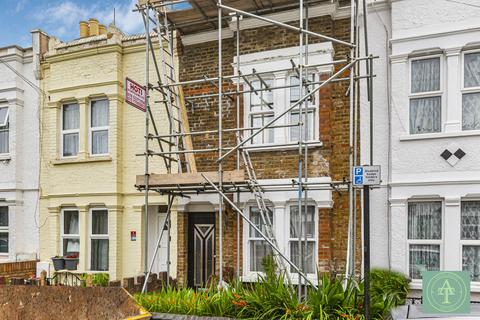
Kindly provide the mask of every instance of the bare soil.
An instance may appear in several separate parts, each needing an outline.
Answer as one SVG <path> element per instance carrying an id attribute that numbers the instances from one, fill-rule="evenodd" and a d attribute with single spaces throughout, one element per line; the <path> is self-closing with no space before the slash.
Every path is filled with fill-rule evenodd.
<path id="1" fill-rule="evenodd" d="M 131 297 L 122 288 L 108 287 L 93 287 L 89 288 L 58 286 L 0 286 L 0 318 L 9 320 L 30 319 L 40 320 L 73 319 L 77 320 L 92 319 L 123 319 L 139 314 L 139 308 Z"/>

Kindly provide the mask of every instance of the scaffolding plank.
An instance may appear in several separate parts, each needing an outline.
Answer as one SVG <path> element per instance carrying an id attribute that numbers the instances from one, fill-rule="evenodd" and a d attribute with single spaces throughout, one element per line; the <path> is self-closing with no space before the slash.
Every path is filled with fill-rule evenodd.
<path id="1" fill-rule="evenodd" d="M 207 183 L 201 174 L 203 174 L 214 183 L 218 183 L 218 172 L 213 172 L 182 173 L 176 174 L 150 174 L 149 183 L 149 187 L 175 187 L 179 185 L 183 186 L 190 185 L 199 185 Z M 244 170 L 234 170 L 232 171 L 224 171 L 223 176 L 223 183 L 238 183 L 245 182 L 245 174 Z M 144 175 L 136 175 L 136 187 L 145 187 L 145 179 Z"/>

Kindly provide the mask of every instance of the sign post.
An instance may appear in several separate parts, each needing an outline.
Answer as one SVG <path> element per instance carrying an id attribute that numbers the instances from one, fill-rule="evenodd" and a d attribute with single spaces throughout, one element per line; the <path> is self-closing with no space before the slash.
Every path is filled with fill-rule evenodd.
<path id="1" fill-rule="evenodd" d="M 132 80 L 127 77 L 126 79 L 125 86 L 126 90 L 125 99 L 126 102 L 136 108 L 146 113 L 146 88 L 143 86 Z"/>
<path id="2" fill-rule="evenodd" d="M 367 320 L 371 320 L 370 311 L 370 195 L 369 197 L 370 190 L 370 186 L 375 185 L 379 185 L 381 181 L 381 168 L 378 166 L 357 166 L 353 167 L 353 186 L 363 186 L 364 211 L 363 234 L 363 249 L 364 257 L 363 261 L 364 267 L 364 313 Z"/>

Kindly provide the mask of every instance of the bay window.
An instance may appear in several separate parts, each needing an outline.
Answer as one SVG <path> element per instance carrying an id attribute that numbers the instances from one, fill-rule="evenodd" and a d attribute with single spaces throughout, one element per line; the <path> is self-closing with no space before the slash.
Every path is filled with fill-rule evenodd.
<path id="1" fill-rule="evenodd" d="M 80 247 L 79 222 L 79 211 L 74 209 L 63 209 L 62 212 L 62 228 L 61 232 L 62 246 L 62 251 L 64 256 L 74 254 L 78 254 Z"/>
<path id="2" fill-rule="evenodd" d="M 417 202 L 409 202 L 408 207 L 408 246 L 409 274 L 412 279 L 421 279 L 421 271 L 440 271 L 442 231 L 442 201 L 419 201 Z"/>
<path id="3" fill-rule="evenodd" d="M 290 208 L 290 235 L 289 239 L 290 259 L 297 266 L 301 266 L 300 259 L 306 258 L 306 264 L 303 268 L 307 274 L 316 274 L 316 219 L 315 206 L 308 206 L 305 215 L 305 207 L 302 205 L 301 215 L 299 215 L 298 205 L 292 205 Z M 303 241 L 299 249 L 299 239 L 304 240 L 306 236 L 307 240 L 306 245 Z M 292 266 L 291 268 L 291 272 L 295 272 Z M 304 222 L 303 227 L 301 224 L 302 220 Z"/>
<path id="4" fill-rule="evenodd" d="M 77 156 L 79 150 L 80 114 L 79 109 L 79 105 L 75 103 L 63 105 L 62 110 L 62 131 L 61 135 L 62 147 L 62 157 L 70 157 Z"/>
<path id="5" fill-rule="evenodd" d="M 462 201 L 461 206 L 461 233 L 462 255 L 462 270 L 470 272 L 471 280 L 474 281 L 480 281 L 480 201 Z"/>
<path id="6" fill-rule="evenodd" d="M 9 108 L 7 107 L 0 107 L 0 154 L 9 152 L 9 123 L 8 118 L 9 120 Z"/>
<path id="7" fill-rule="evenodd" d="M 1 206 L 0 209 L 0 254 L 8 254 L 9 250 L 9 211 L 7 206 Z"/>
<path id="8" fill-rule="evenodd" d="M 90 241 L 91 248 L 90 265 L 90 270 L 97 271 L 108 271 L 109 263 L 109 249 L 108 226 L 108 209 L 91 209 L 91 218 Z"/>
<path id="9" fill-rule="evenodd" d="M 109 119 L 109 106 L 107 98 L 102 100 L 95 100 L 91 101 L 90 108 L 90 148 L 92 155 L 103 155 L 108 154 Z"/>
<path id="10" fill-rule="evenodd" d="M 441 62 L 440 57 L 434 57 L 430 58 L 424 58 L 412 60 L 410 64 L 410 113 L 409 118 L 411 134 L 417 134 L 439 132 L 441 131 L 442 97 L 441 84 Z"/>
<path id="11" fill-rule="evenodd" d="M 474 52 L 472 53 L 465 53 L 463 61 L 463 78 L 462 101 L 462 130 L 480 130 L 480 52 Z"/>

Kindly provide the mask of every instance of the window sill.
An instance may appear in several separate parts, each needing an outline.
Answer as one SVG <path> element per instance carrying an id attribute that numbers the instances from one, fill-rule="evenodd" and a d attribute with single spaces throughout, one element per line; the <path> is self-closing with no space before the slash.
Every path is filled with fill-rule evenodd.
<path id="1" fill-rule="evenodd" d="M 8 153 L 4 153 L 6 154 L 0 154 L 0 161 L 10 161 L 11 159 L 11 155 Z"/>
<path id="2" fill-rule="evenodd" d="M 399 140 L 402 141 L 406 141 L 423 140 L 430 139 L 453 138 L 462 137 L 475 136 L 479 136 L 480 134 L 480 130 L 467 130 L 469 131 L 447 132 L 430 133 L 418 134 L 412 134 L 404 135 L 400 136 Z"/>
<path id="3" fill-rule="evenodd" d="M 54 165 L 75 164 L 85 163 L 102 162 L 108 162 L 113 160 L 110 156 L 93 156 L 95 157 L 91 157 L 84 159 L 77 158 L 73 158 L 57 159 L 52 161 L 53 166 Z"/>
<path id="4" fill-rule="evenodd" d="M 297 150 L 299 146 L 299 142 L 292 142 L 294 143 L 280 144 L 273 144 L 251 145 L 247 145 L 244 149 L 250 152 L 254 152 L 275 151 L 280 151 Z M 322 147 L 323 143 L 320 141 L 310 141 L 306 143 L 310 149 L 311 148 Z"/>

